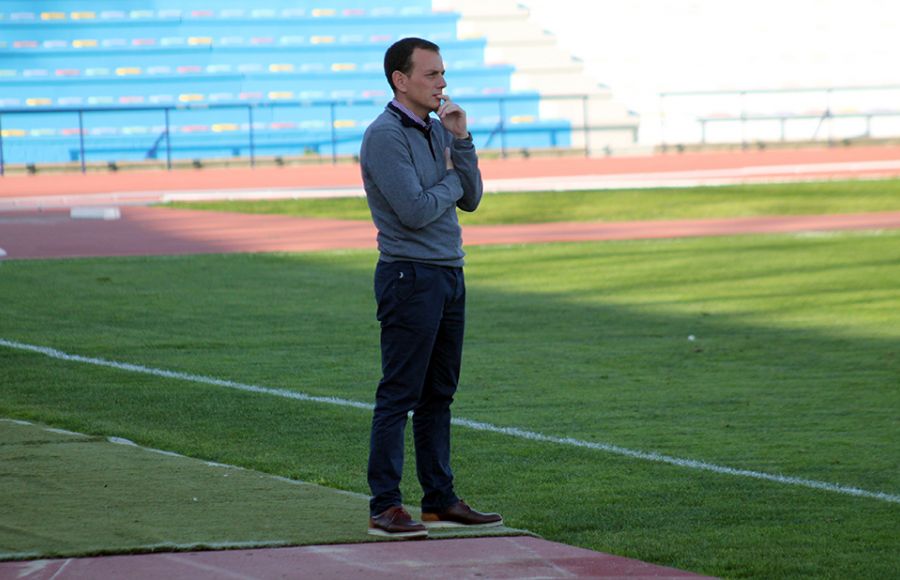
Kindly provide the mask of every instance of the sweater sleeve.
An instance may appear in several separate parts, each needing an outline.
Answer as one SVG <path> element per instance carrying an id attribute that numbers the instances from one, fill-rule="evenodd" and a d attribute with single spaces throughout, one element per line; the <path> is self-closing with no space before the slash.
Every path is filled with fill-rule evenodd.
<path id="1" fill-rule="evenodd" d="M 439 182 L 427 187 L 423 187 L 415 167 L 410 149 L 402 132 L 391 128 L 383 128 L 372 132 L 366 144 L 367 150 L 363 169 L 364 175 L 374 183 L 402 224 L 410 229 L 421 229 L 436 220 L 450 208 L 454 207 L 463 194 L 463 188 L 457 171 L 449 171 Z"/>
<path id="2" fill-rule="evenodd" d="M 457 205 L 460 209 L 469 212 L 475 211 L 479 205 L 483 194 L 483 184 L 474 143 L 469 139 L 454 139 L 451 148 L 451 158 L 460 177 L 463 193 L 462 197 L 458 200 Z"/>

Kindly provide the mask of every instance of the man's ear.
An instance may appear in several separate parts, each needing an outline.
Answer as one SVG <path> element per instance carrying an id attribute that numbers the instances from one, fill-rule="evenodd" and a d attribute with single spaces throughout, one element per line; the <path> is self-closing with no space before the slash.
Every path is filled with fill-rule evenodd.
<path id="1" fill-rule="evenodd" d="M 392 80 L 394 84 L 398 91 L 405 93 L 407 89 L 406 87 L 407 77 L 400 71 L 396 70 L 392 72 Z"/>

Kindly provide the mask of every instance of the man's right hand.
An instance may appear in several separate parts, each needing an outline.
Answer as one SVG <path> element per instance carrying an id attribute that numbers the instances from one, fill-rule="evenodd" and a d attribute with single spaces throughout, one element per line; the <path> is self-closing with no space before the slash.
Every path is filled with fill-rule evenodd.
<path id="1" fill-rule="evenodd" d="M 445 166 L 448 171 L 454 169 L 454 165 L 452 161 L 451 155 L 451 151 L 449 147 L 447 147 L 444 152 L 445 162 Z"/>

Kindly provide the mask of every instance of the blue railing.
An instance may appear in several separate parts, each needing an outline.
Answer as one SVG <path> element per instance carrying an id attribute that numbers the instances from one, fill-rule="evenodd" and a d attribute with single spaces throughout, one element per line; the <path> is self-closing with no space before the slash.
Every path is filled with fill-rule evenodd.
<path id="1" fill-rule="evenodd" d="M 355 155 L 367 123 L 381 111 L 386 100 L 374 99 L 285 101 L 236 104 L 199 104 L 0 109 L 0 176 L 12 162 L 10 154 L 14 147 L 28 146 L 41 151 L 42 158 L 23 156 L 21 149 L 16 151 L 19 164 L 34 166 L 47 162 L 48 151 L 56 151 L 61 163 L 78 162 L 82 172 L 86 172 L 88 163 L 101 162 L 112 163 L 138 159 L 165 160 L 165 168 L 172 169 L 174 159 L 245 159 L 253 167 L 262 154 L 278 157 L 301 156 L 308 153 L 317 154 L 336 163 L 340 155 Z M 519 95 L 468 96 L 456 99 L 469 113 L 471 131 L 479 149 L 496 149 L 504 157 L 513 149 L 572 149 L 572 134 L 583 134 L 584 152 L 590 154 L 590 133 L 609 131 L 630 132 L 632 143 L 637 141 L 637 125 L 593 125 L 588 116 L 588 95 L 539 96 L 531 93 Z M 7 119 L 22 120 L 22 114 L 31 119 L 44 115 L 72 115 L 77 122 L 64 136 L 33 134 L 21 129 L 13 137 Z M 138 134 L 121 136 L 95 135 L 86 130 L 89 121 L 108 114 L 119 124 L 125 118 L 150 115 L 156 118 Z M 579 125 L 563 120 L 539 120 L 535 114 L 538 101 L 565 100 L 581 111 Z M 229 122 L 204 126 L 204 133 L 190 132 L 192 115 L 206 115 L 204 122 L 209 122 L 210 115 L 227 115 Z M 259 120 L 264 117 L 286 128 L 276 132 Z M 306 126 L 285 121 L 292 118 L 306 118 Z M 364 122 L 341 122 L 341 117 L 368 119 Z M 496 114 L 484 114 L 496 106 Z M 476 110 L 481 112 L 476 118 L 471 112 Z"/>

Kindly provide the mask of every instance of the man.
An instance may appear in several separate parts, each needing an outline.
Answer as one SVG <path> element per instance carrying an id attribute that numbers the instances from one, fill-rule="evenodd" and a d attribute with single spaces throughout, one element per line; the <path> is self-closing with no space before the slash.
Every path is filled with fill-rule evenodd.
<path id="1" fill-rule="evenodd" d="M 393 44 L 385 54 L 385 73 L 395 97 L 367 129 L 361 146 L 360 161 L 367 199 L 378 234 L 379 259 L 374 280 L 378 319 L 381 325 L 382 378 L 378 385 L 371 433 L 368 478 L 371 491 L 369 534 L 399 538 L 426 537 L 428 527 L 502 525 L 501 515 L 475 512 L 455 495 L 450 460 L 450 406 L 459 381 L 465 313 L 464 255 L 456 208 L 473 212 L 480 203 L 483 187 L 465 111 L 444 94 L 445 72 L 438 46 L 424 39 L 406 38 Z M 422 488 L 422 523 L 416 522 L 404 508 L 399 487 L 403 468 L 405 430 L 408 412 L 412 411 L 417 475 Z"/>

